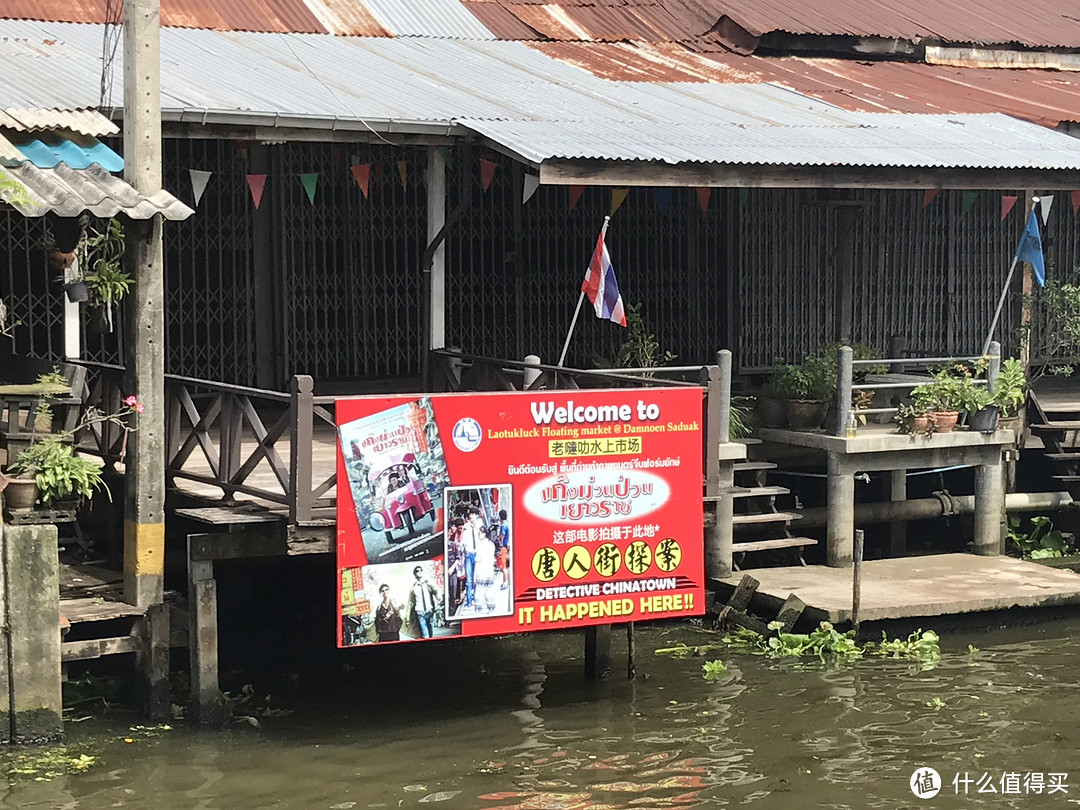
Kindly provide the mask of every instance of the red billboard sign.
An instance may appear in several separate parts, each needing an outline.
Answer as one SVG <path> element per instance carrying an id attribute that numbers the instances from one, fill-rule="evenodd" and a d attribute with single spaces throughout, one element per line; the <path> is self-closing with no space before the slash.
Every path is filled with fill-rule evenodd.
<path id="1" fill-rule="evenodd" d="M 338 644 L 343 647 L 382 642 L 496 634 L 700 614 L 704 608 L 702 489 L 702 389 L 691 387 L 344 398 L 338 400 L 337 554 L 340 586 Z"/>

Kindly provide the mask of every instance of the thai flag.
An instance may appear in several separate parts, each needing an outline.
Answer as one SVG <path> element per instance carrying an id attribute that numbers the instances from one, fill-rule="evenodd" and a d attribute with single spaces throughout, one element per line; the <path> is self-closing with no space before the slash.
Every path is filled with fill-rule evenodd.
<path id="1" fill-rule="evenodd" d="M 597 317 L 612 321 L 626 328 L 627 324 L 623 301 L 617 285 L 614 271 L 605 242 L 606 223 L 601 232 L 590 264 L 586 272 L 581 289 L 588 297 L 594 308 Z"/>

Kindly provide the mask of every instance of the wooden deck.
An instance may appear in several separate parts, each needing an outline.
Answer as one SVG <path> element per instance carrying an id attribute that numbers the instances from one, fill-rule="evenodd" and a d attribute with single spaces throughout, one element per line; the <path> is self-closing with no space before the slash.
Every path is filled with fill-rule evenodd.
<path id="1" fill-rule="evenodd" d="M 1080 574 L 1004 556 L 981 556 L 960 553 L 866 561 L 862 565 L 860 621 L 873 621 L 962 614 L 1002 610 L 1015 607 L 1028 608 L 1080 605 Z M 811 609 L 834 623 L 851 622 L 853 569 L 819 566 L 757 569 L 741 572 L 718 582 L 723 599 L 736 586 L 745 572 L 759 581 L 758 594 L 781 603 L 794 593 Z"/>

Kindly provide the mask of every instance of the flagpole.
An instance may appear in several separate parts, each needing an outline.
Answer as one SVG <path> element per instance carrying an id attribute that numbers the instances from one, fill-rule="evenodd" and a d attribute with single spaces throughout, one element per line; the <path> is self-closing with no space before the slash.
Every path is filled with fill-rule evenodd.
<path id="1" fill-rule="evenodd" d="M 1019 259 L 1020 249 L 1018 245 L 1017 251 L 1014 255 L 1008 274 L 1002 289 L 992 321 L 982 352 L 984 355 L 988 353 L 991 342 L 998 323 L 1005 299 L 1006 299 L 1013 275 Z M 1032 197 L 1032 201 L 1029 210 L 1029 214 L 1024 217 L 1025 226 L 1031 213 L 1039 203 L 1039 197 Z"/>
<path id="2" fill-rule="evenodd" d="M 580 294 L 568 332 L 565 339 L 557 365 L 559 367 L 563 367 L 564 362 L 575 326 L 585 297 L 585 293 L 583 289 Z M 599 239 L 603 239 L 606 235 L 611 216 L 605 216 L 601 232 Z"/>

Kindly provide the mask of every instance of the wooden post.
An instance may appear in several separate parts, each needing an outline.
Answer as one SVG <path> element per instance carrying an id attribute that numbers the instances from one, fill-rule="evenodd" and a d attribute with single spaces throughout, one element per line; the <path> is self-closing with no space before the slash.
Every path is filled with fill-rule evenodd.
<path id="1" fill-rule="evenodd" d="M 139 622 L 138 628 L 139 644 L 137 650 L 138 663 L 143 679 L 143 702 L 148 716 L 153 720 L 161 720 L 170 718 L 170 643 L 169 608 L 165 603 L 159 603 L 149 607 L 145 615 Z"/>
<path id="2" fill-rule="evenodd" d="M 706 527 L 705 542 L 706 576 L 713 579 L 722 579 L 732 574 L 733 515 L 733 499 L 729 491 L 734 483 L 733 465 L 720 461 L 720 445 L 730 440 L 730 390 L 732 359 L 730 350 L 722 350 L 717 353 L 717 365 L 707 367 L 707 380 L 705 438 L 704 452 L 706 509 L 713 511 L 713 521 Z"/>
<path id="3" fill-rule="evenodd" d="M 627 676 L 628 680 L 634 680 L 636 676 L 636 649 L 634 627 L 634 622 L 628 622 L 626 626 L 627 636 Z"/>
<path id="4" fill-rule="evenodd" d="M 164 442 L 165 427 L 164 368 L 165 335 L 162 242 L 162 217 L 158 214 L 145 221 L 127 220 L 125 268 L 136 280 L 128 299 L 131 328 L 127 336 L 127 368 L 132 380 L 131 391 L 145 408 L 129 441 L 125 510 L 124 555 L 124 591 L 127 602 L 143 607 L 163 601 L 165 461 Z M 124 0 L 124 135 L 125 179 L 140 193 L 150 197 L 161 190 L 160 32 L 158 0 Z"/>
<path id="5" fill-rule="evenodd" d="M 857 638 L 859 632 L 861 593 L 861 572 L 864 550 L 864 530 L 856 529 L 854 533 L 853 564 L 853 590 L 852 613 L 852 626 Z"/>
<path id="6" fill-rule="evenodd" d="M 585 678 L 599 680 L 606 679 L 610 676 L 611 666 L 611 625 L 592 625 L 585 628 Z"/>
<path id="7" fill-rule="evenodd" d="M 216 583 L 213 573 L 213 562 L 209 560 L 195 559 L 192 551 L 194 544 L 198 542 L 200 535 L 188 535 L 189 646 L 191 691 L 193 707 L 197 718 L 201 723 L 213 723 L 219 719 L 220 709 L 219 701 L 218 626 Z"/>

